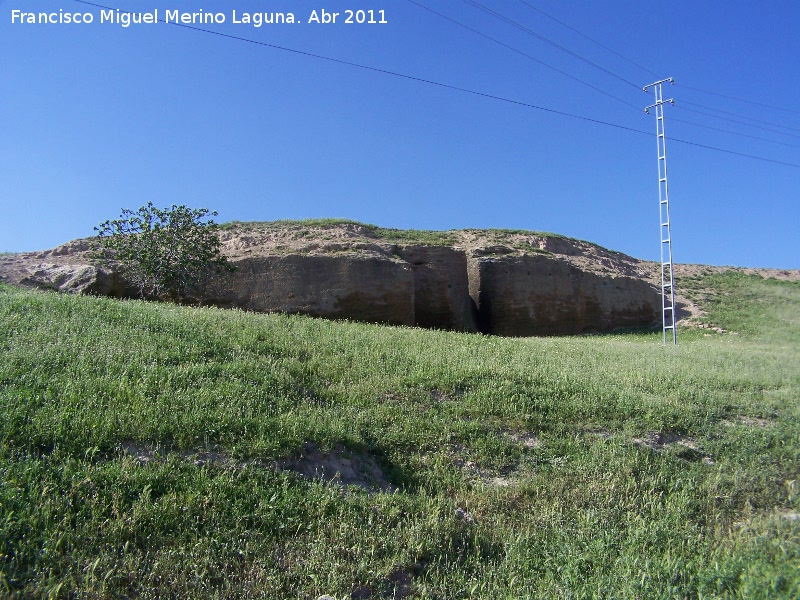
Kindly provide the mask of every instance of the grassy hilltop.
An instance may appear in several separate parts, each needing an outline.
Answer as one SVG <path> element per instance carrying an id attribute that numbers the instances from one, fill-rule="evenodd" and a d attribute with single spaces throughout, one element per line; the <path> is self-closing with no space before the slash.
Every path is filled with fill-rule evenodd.
<path id="1" fill-rule="evenodd" d="M 678 347 L 662 346 L 660 332 L 583 337 L 511 339 L 320 320 L 32 292 L 0 285 L 0 595 L 14 597 L 317 598 L 325 593 L 337 598 L 797 598 L 800 590 L 800 284 L 732 273 L 700 275 L 677 283 L 704 300 L 705 321 L 727 331 L 682 328 Z M 352 468 L 337 480 L 331 467 Z"/>

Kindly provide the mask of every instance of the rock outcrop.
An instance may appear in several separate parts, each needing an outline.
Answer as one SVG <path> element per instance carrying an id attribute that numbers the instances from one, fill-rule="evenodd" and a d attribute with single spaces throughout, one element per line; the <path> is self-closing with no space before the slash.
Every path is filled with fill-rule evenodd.
<path id="1" fill-rule="evenodd" d="M 256 311 L 294 313 L 330 318 L 511 336 L 576 334 L 650 325 L 660 320 L 660 298 L 653 282 L 645 279 L 649 269 L 642 262 L 588 243 L 557 236 L 520 232 L 469 230 L 457 232 L 425 232 L 429 237 L 421 244 L 419 232 L 400 232 L 351 223 L 310 226 L 300 223 L 233 224 L 223 232 L 223 250 L 237 270 L 216 281 L 207 303 Z M 0 256 L 0 277 L 12 283 L 69 292 L 123 297 L 133 295 L 119 274 L 91 264 L 86 240 L 77 240 L 46 252 Z"/>
<path id="2" fill-rule="evenodd" d="M 477 315 L 469 290 L 467 259 L 463 250 L 438 246 L 424 246 L 417 245 L 400 247 L 398 253 L 410 266 L 413 272 L 414 300 L 414 326 L 470 332 L 477 332 Z"/>
<path id="3" fill-rule="evenodd" d="M 659 297 L 647 282 L 625 276 L 609 277 L 581 270 L 565 262 L 546 256 L 534 254 L 519 256 L 481 256 L 470 259 L 470 294 L 476 305 L 480 332 L 505 336 L 539 336 L 573 334 L 604 331 L 624 327 L 638 327 L 651 324 L 659 318 Z"/>
<path id="4" fill-rule="evenodd" d="M 119 274 L 112 271 L 89 264 L 64 264 L 38 263 L 25 269 L 26 273 L 18 280 L 21 285 L 70 293 L 108 296 L 121 298 L 131 296 L 134 292 Z"/>
<path id="5" fill-rule="evenodd" d="M 261 256 L 234 260 L 235 271 L 225 277 L 224 284 L 214 286 L 224 290 L 225 296 L 211 299 L 211 303 L 237 307 L 260 312 L 278 312 L 397 325 L 413 326 L 415 322 L 414 278 L 413 270 L 407 263 L 381 256 L 345 255 L 291 255 Z"/>

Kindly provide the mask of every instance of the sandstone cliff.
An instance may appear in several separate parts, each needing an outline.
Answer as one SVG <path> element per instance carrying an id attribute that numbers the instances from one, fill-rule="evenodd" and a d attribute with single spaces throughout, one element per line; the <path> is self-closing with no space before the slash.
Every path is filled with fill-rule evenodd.
<path id="1" fill-rule="evenodd" d="M 267 312 L 275 311 L 333 318 L 511 336 L 576 334 L 611 330 L 622 327 L 646 327 L 660 321 L 660 299 L 653 281 L 653 265 L 588 243 L 553 235 L 521 231 L 475 230 L 432 232 L 390 230 L 356 223 L 316 222 L 238 223 L 227 224 L 221 232 L 223 251 L 237 269 L 217 282 L 207 300 L 210 304 Z M 75 293 L 121 296 L 132 294 L 120 276 L 90 263 L 87 240 L 76 240 L 50 251 L 0 256 L 0 276 L 8 282 Z"/>
<path id="2" fill-rule="evenodd" d="M 580 269 L 563 260 L 541 255 L 522 255 L 497 257 L 477 257 L 471 260 L 469 273 L 471 297 L 476 304 L 480 331 L 507 336 L 558 335 L 605 331 L 622 327 L 643 327 L 659 319 L 660 299 L 649 283 L 632 277 L 600 275 Z"/>
<path id="3" fill-rule="evenodd" d="M 225 296 L 220 298 L 210 297 L 211 303 L 238 307 L 261 312 L 281 312 L 409 326 L 415 325 L 414 276 L 409 264 L 383 256 L 356 255 L 309 255 L 293 254 L 239 258 L 232 261 L 236 269 L 219 287 L 225 291 Z"/>

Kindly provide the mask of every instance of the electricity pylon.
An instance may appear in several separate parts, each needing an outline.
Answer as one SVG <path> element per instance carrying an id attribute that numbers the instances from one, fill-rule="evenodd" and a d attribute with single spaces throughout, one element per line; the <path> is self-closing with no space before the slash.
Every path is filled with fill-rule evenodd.
<path id="1" fill-rule="evenodd" d="M 674 105 L 674 99 L 663 100 L 662 84 L 667 82 L 674 85 L 674 78 L 667 78 L 648 85 L 643 88 L 646 93 L 649 88 L 653 88 L 655 95 L 655 103 L 644 109 L 647 114 L 654 108 L 656 116 L 659 188 L 660 234 L 661 244 L 661 286 L 663 343 L 667 344 L 667 331 L 671 329 L 673 344 L 677 346 L 676 315 L 674 285 L 674 275 L 672 251 L 666 152 L 666 145 L 664 125 L 664 104 L 669 103 Z"/>

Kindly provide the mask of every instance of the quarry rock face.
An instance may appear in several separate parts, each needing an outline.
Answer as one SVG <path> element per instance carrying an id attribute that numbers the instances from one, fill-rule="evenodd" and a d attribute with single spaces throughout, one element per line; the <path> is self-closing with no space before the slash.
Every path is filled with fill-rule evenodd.
<path id="1" fill-rule="evenodd" d="M 325 256 L 286 255 L 256 257 L 233 261 L 236 270 L 226 278 L 224 288 L 227 294 L 219 303 L 261 312 L 280 312 L 368 322 L 411 326 L 415 324 L 414 295 L 414 276 L 409 264 L 380 257 L 355 255 Z"/>
<path id="2" fill-rule="evenodd" d="M 50 289 L 65 293 L 86 294 L 120 297 L 128 296 L 131 292 L 126 283 L 117 274 L 110 271 L 93 265 L 79 264 L 69 264 L 63 265 L 44 263 L 30 266 L 25 269 L 26 273 L 20 280 L 20 284 L 45 289 Z"/>
<path id="3" fill-rule="evenodd" d="M 627 327 L 646 327 L 660 321 L 661 301 L 653 277 L 654 267 L 621 254 L 588 243 L 549 234 L 484 230 L 421 233 L 439 234 L 434 243 L 415 243 L 421 236 L 401 239 L 406 232 L 383 230 L 360 224 L 319 225 L 269 223 L 241 225 L 224 230 L 223 252 L 236 269 L 214 281 L 203 303 L 262 312 L 281 312 L 329 318 L 510 336 L 559 335 L 606 331 Z M 75 240 L 50 251 L 0 256 L 0 278 L 9 283 L 66 292 L 123 297 L 136 296 L 119 274 L 91 262 L 88 240 Z"/>
<path id="4" fill-rule="evenodd" d="M 605 331 L 623 327 L 638 327 L 651 324 L 659 318 L 660 299 L 654 289 L 645 281 L 623 276 L 603 276 L 576 268 L 568 263 L 542 255 L 533 254 L 520 256 L 479 256 L 469 259 L 470 294 L 477 308 L 478 325 L 481 332 L 506 336 L 540 336 L 574 334 Z"/>
<path id="5" fill-rule="evenodd" d="M 423 246 L 417 245 L 398 248 L 398 253 L 410 266 L 413 274 L 414 292 L 414 324 L 421 327 L 470 332 L 478 331 L 474 304 L 470 296 L 466 255 L 463 250 L 438 246 Z"/>

